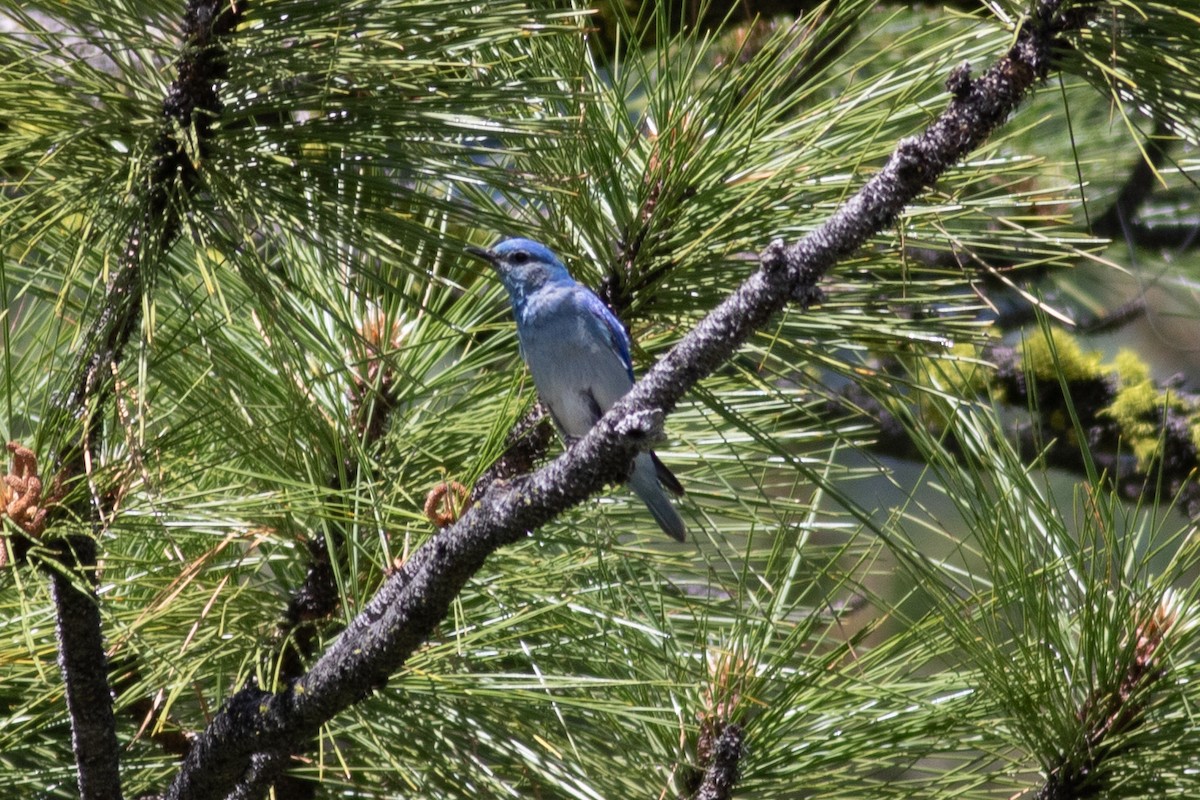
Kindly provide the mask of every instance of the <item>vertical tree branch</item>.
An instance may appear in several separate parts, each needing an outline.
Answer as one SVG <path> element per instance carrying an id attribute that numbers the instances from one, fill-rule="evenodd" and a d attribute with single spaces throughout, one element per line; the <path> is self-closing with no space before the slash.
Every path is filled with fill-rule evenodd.
<path id="1" fill-rule="evenodd" d="M 120 798 L 119 753 L 99 610 L 93 590 L 97 550 L 95 540 L 85 536 L 71 536 L 59 560 L 73 569 L 71 573 L 56 570 L 51 573 L 51 591 L 56 610 L 56 635 L 59 667 L 64 679 L 67 707 L 71 719 L 72 745 L 76 761 L 80 796 L 83 800 Z"/>
<path id="2" fill-rule="evenodd" d="M 383 439 L 397 402 L 401 379 L 388 360 L 388 355 L 402 346 L 403 332 L 400 325 L 379 312 L 370 312 L 359 327 L 363 353 L 357 369 L 351 373 L 351 385 L 347 392 L 353 440 L 343 442 L 347 455 L 331 464 L 328 488 L 335 495 L 343 485 L 357 485 L 363 467 L 358 451 L 371 452 Z M 293 591 L 276 631 L 277 669 L 267 670 L 277 675 L 278 685 L 286 685 L 303 675 L 308 660 L 312 657 L 318 633 L 333 617 L 341 601 L 336 575 L 347 567 L 346 545 L 350 532 L 339 520 L 352 517 L 347 514 L 331 514 L 327 531 L 317 532 L 305 540 L 309 563 L 303 583 Z M 262 756 L 254 759 L 249 773 L 229 797 L 259 797 L 273 786 L 281 796 L 300 800 L 315 797 L 319 785 L 317 780 L 284 774 L 290 760 L 285 757 Z"/>
<path id="3" fill-rule="evenodd" d="M 85 800 L 119 800 L 121 794 L 118 746 L 98 602 L 94 591 L 97 542 L 107 524 L 110 503 L 101 489 L 82 486 L 91 467 L 99 463 L 103 444 L 98 423 L 112 399 L 116 373 L 129 343 L 140 325 L 143 294 L 151 279 L 153 266 L 179 235 L 181 201 L 197 182 L 194 155 L 203 155 L 213 119 L 221 110 L 215 85 L 225 74 L 223 54 L 215 44 L 217 36 L 232 30 L 240 11 L 219 0 L 190 0 L 183 25 L 184 48 L 176 63 L 177 75 L 162 106 L 163 127 L 153 147 L 154 157 L 143 183 L 140 205 L 114 272 L 106 286 L 101 309 L 82 341 L 65 394 L 47 421 L 49 434 L 64 442 L 56 452 L 58 481 L 71 492 L 66 501 L 51 511 L 51 531 L 58 522 L 70 527 L 72 518 L 90 520 L 90 533 L 69 532 L 53 542 L 55 565 L 50 567 L 60 665 L 64 681 L 80 795 Z M 179 132 L 192 132 L 202 152 L 190 154 Z"/>
<path id="4" fill-rule="evenodd" d="M 739 725 L 728 722 L 712 740 L 707 766 L 699 786 L 692 796 L 692 800 L 730 800 L 738 780 L 741 760 L 745 752 L 744 729 Z"/>

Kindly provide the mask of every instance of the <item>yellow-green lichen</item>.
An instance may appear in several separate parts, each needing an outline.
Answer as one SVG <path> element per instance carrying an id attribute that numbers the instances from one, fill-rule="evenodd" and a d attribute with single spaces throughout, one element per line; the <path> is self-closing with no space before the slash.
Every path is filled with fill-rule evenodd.
<path id="1" fill-rule="evenodd" d="M 1149 366 L 1135 351 L 1122 350 L 1107 364 L 1099 351 L 1085 350 L 1076 337 L 1054 328 L 1047 333 L 1037 330 L 1024 341 L 1021 351 L 1025 370 L 1041 381 L 1057 381 L 1064 378 L 1069 385 L 1084 381 L 1108 381 L 1115 384 L 1116 393 L 1111 403 L 1098 413 L 1116 423 L 1123 446 L 1135 456 L 1140 469 L 1147 472 L 1161 455 L 1162 423 L 1165 413 L 1172 412 L 1195 418 L 1198 411 L 1175 393 L 1160 390 L 1153 380 Z M 1070 431 L 1069 420 L 1063 411 L 1052 411 L 1048 420 L 1051 429 L 1062 432 Z M 1191 439 L 1200 450 L 1200 418 L 1190 424 Z"/>
<path id="2" fill-rule="evenodd" d="M 1149 367 L 1142 358 L 1136 352 L 1126 349 L 1122 349 L 1117 354 L 1114 360 L 1114 367 L 1121 386 L 1131 386 L 1140 384 L 1150 381 L 1151 376 Z"/>
<path id="3" fill-rule="evenodd" d="M 1187 413 L 1188 409 L 1183 401 L 1167 392 L 1160 392 L 1152 380 L 1149 368 L 1137 354 L 1128 350 L 1122 350 L 1116 356 L 1113 367 L 1118 383 L 1118 390 L 1113 402 L 1102 413 L 1115 420 L 1120 429 L 1122 439 L 1131 449 L 1137 460 L 1140 469 L 1147 470 L 1160 453 L 1161 435 L 1160 426 L 1165 411 L 1170 410 Z"/>
<path id="4" fill-rule="evenodd" d="M 1068 333 L 1055 329 L 1050 329 L 1048 338 L 1042 331 L 1035 332 L 1022 343 L 1022 364 L 1039 380 L 1056 381 L 1063 377 L 1070 383 L 1104 377 L 1107 371 L 1103 366 L 1101 353 L 1097 351 L 1084 351 L 1077 339 Z"/>
<path id="5" fill-rule="evenodd" d="M 1154 420 L 1161 405 L 1161 400 L 1156 389 L 1151 382 L 1147 381 L 1138 385 L 1122 387 L 1118 392 L 1112 404 L 1102 412 L 1116 421 L 1121 431 L 1121 438 L 1132 450 L 1141 469 L 1146 470 L 1158 453 L 1160 440 Z"/>

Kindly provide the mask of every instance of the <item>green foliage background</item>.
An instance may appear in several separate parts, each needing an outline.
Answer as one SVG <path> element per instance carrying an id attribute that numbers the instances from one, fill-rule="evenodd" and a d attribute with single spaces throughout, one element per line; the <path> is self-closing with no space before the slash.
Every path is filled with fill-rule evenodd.
<path id="1" fill-rule="evenodd" d="M 1132 160 L 1146 105 L 1176 121 L 1186 149 L 1167 180 L 1194 191 L 1196 12 L 1183 3 L 1136 10 L 1113 2 L 1102 25 L 1082 37 L 1064 75 L 866 250 L 836 268 L 818 308 L 782 315 L 670 417 L 662 455 L 686 486 L 691 543 L 671 546 L 622 489 L 579 508 L 487 563 L 437 634 L 386 686 L 334 721 L 291 771 L 321 781 L 321 796 L 673 797 L 689 787 L 701 725 L 714 719 L 745 724 L 744 796 L 1008 797 L 1073 769 L 1113 696 L 1137 653 L 1137 627 L 1166 605 L 1174 622 L 1157 662 L 1167 677 L 1127 699 L 1143 722 L 1121 734 L 1089 783 L 1108 797 L 1194 792 L 1195 537 L 1153 493 L 1129 508 L 1097 473 L 1062 498 L 1006 444 L 994 410 L 946 385 L 878 370 L 879 362 L 937 358 L 956 368 L 953 345 L 987 340 L 991 323 L 981 265 L 1002 261 L 1001 281 L 1088 307 L 1103 304 L 1085 283 L 1023 277 L 1049 267 L 1111 269 L 1112 254 L 1086 233 L 1084 199 L 1103 204 L 1122 176 L 1098 167 Z M 607 286 L 637 342 L 636 366 L 650 364 L 747 275 L 771 238 L 794 240 L 815 227 L 945 103 L 944 75 L 965 59 L 982 69 L 1008 47 L 1024 7 L 998 4 L 972 15 L 856 2 L 822 6 L 766 29 L 671 32 L 663 9 L 621 23 L 622 47 L 612 59 L 591 47 L 593 18 L 581 10 L 516 3 L 255 1 L 228 44 L 229 74 L 209 151 L 188 144 L 203 181 L 182 203 L 183 234 L 150 270 L 139 341 L 124 362 L 91 485 L 120 499 L 103 535 L 99 598 L 115 677 L 127 796 L 162 788 L 177 765 L 156 738 L 164 731 L 196 731 L 247 678 L 272 686 L 282 646 L 277 621 L 308 568 L 305 540 L 323 537 L 338 549 L 339 619 L 316 623 L 321 641 L 332 640 L 396 563 L 434 533 L 421 510 L 428 492 L 447 478 L 470 484 L 502 453 L 506 434 L 534 402 L 500 286 L 460 249 L 516 234 L 547 242 L 584 282 Z M 134 219 L 177 50 L 178 10 L 155 2 L 83 3 L 5 9 L 21 32 L 0 38 L 0 291 L 4 295 L 0 433 L 49 454 L 67 433 L 43 427 Z M 46 580 L 23 565 L 0 574 L 0 787 L 41 797 L 73 797 L 75 784 Z M 880 506 L 873 482 L 890 467 L 860 453 L 874 428 L 839 391 L 850 382 L 903 410 L 920 395 L 946 422 L 908 421 L 929 465 L 918 482 L 945 494 L 937 508 L 923 494 Z M 379 415 L 390 405 L 385 438 L 369 440 L 350 398 L 365 385 Z M 912 257 L 949 248 L 970 254 L 966 268 Z M 1194 258 L 1166 278 L 1182 287 L 1195 280 Z M 1159 47 L 1176 55 L 1169 67 L 1145 56 Z"/>

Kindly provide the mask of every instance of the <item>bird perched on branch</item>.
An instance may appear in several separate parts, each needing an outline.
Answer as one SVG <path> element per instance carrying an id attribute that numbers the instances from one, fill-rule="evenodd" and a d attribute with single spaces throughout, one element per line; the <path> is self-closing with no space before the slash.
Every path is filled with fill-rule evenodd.
<path id="1" fill-rule="evenodd" d="M 631 342 L 620 322 L 594 292 L 574 280 L 555 254 L 542 244 L 526 239 L 509 239 L 488 250 L 469 246 L 466 252 L 488 262 L 497 270 L 510 298 L 516 323 L 521 353 L 530 370 L 541 399 L 548 408 L 560 432 L 570 441 L 584 436 L 603 414 L 632 388 L 634 380 L 630 354 Z M 685 541 L 686 526 L 663 489 L 681 496 L 684 488 L 654 453 L 646 451 L 636 456 L 628 484 L 646 505 L 663 531 L 678 541 Z"/>

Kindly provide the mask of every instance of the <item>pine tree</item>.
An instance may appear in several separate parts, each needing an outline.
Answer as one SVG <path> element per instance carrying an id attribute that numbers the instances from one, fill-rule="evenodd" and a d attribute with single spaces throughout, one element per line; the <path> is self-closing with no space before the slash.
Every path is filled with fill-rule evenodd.
<path id="1" fill-rule="evenodd" d="M 1134 186 L 1113 175 L 1094 197 L 1117 198 L 1093 216 L 1080 200 L 1083 167 L 1142 146 L 1173 187 L 1189 180 L 1190 161 L 1168 170 L 1175 149 L 1196 146 L 1199 31 L 1192 5 L 993 4 L 971 15 L 843 2 L 768 21 L 692 21 L 659 4 L 608 8 L 603 42 L 595 14 L 549 3 L 189 1 L 186 7 L 85 1 L 0 11 L 0 292 L 4 292 L 2 436 L 12 442 L 3 488 L 5 563 L 0 592 L 0 788 L 39 797 L 425 797 L 1014 797 L 1190 795 L 1195 789 L 1196 543 L 1171 506 L 1194 481 L 1165 478 L 1133 504 L 1102 458 L 1076 377 L 1108 381 L 1052 332 L 1054 305 L 1038 295 L 1067 265 L 1106 264 L 1105 243 L 1117 233 L 1150 236 Z M 587 438 L 561 448 L 521 366 L 501 286 L 462 250 L 510 234 L 544 240 L 614 308 L 633 334 L 640 384 Z M 995 297 L 1037 308 L 1048 373 L 1015 361 L 1030 406 L 1057 390 L 1064 409 L 1034 440 L 1078 453 L 1081 479 L 1069 498 L 1045 480 L 1047 465 L 1015 445 L 995 375 Z M 651 443 L 683 480 L 692 542 L 673 546 L 619 484 L 635 451 Z M 926 467 L 904 486 L 875 446 L 902 439 Z M 1130 441 L 1122 428 L 1116 446 L 1138 448 L 1137 476 L 1167 475 L 1168 449 Z"/>

